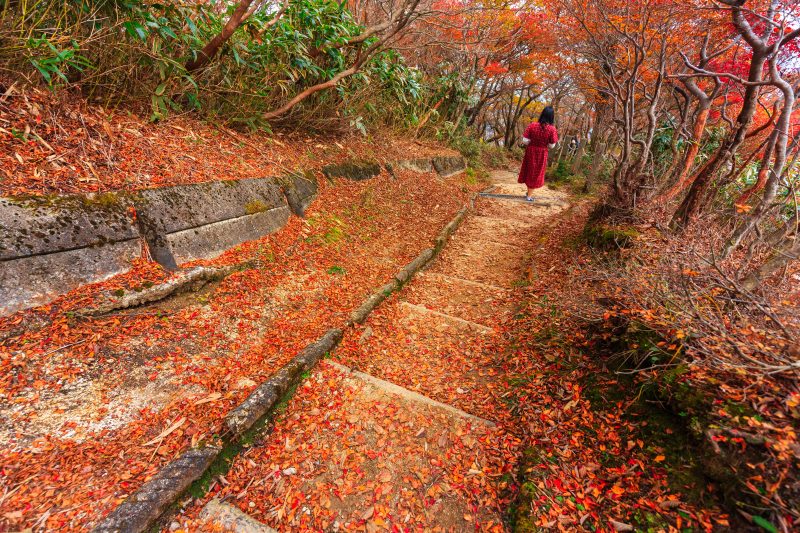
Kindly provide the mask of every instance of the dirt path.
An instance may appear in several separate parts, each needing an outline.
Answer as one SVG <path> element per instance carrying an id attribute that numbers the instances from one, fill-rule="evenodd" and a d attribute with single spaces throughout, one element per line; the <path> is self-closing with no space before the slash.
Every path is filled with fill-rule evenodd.
<path id="1" fill-rule="evenodd" d="M 514 313 L 517 288 L 525 276 L 531 236 L 548 216 L 567 207 L 563 193 L 542 188 L 532 204 L 507 195 L 520 194 L 514 173 L 493 172 L 494 195 L 477 198 L 475 209 L 436 262 L 402 291 L 382 305 L 361 328 L 351 332 L 331 358 L 318 366 L 295 394 L 269 435 L 237 457 L 227 475 L 215 482 L 205 499 L 189 507 L 170 526 L 204 531 L 212 521 L 227 527 L 248 523 L 252 530 L 350 530 L 373 531 L 388 529 L 448 531 L 503 531 L 503 495 L 519 442 L 508 429 L 513 417 L 501 396 L 504 376 L 496 348 L 503 332 L 497 326 Z"/>

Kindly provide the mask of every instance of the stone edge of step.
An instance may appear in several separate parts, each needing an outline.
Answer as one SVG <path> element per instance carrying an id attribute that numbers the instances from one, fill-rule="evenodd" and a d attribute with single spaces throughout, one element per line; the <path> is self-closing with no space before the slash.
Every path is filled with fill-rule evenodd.
<path id="1" fill-rule="evenodd" d="M 495 423 L 491 421 L 477 416 L 460 409 L 452 405 L 442 402 L 403 387 L 391 382 L 351 368 L 345 365 L 329 360 L 327 360 L 323 363 L 347 375 L 353 376 L 375 388 L 386 393 L 397 396 L 410 401 L 422 404 L 439 409 L 453 415 L 480 423 L 489 427 L 495 427 Z"/>
<path id="2" fill-rule="evenodd" d="M 226 503 L 215 497 L 205 505 L 199 516 L 200 519 L 203 523 L 216 528 L 221 528 L 221 531 L 229 531 L 235 533 L 278 533 L 276 530 L 257 520 L 248 515 L 233 505 Z"/>
<path id="3" fill-rule="evenodd" d="M 428 315 L 440 318 L 445 321 L 460 325 L 483 334 L 490 334 L 495 333 L 495 329 L 491 327 L 468 320 L 454 316 L 419 305 L 407 302 L 402 302 L 402 305 L 409 310 L 418 314 Z"/>

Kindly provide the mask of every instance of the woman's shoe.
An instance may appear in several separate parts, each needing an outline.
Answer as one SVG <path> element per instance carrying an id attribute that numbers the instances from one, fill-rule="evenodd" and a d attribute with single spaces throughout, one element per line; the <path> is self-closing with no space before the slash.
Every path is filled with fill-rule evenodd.
<path id="1" fill-rule="evenodd" d="M 525 201 L 529 202 L 533 202 L 533 198 L 531 197 L 526 196 L 525 199 Z"/>

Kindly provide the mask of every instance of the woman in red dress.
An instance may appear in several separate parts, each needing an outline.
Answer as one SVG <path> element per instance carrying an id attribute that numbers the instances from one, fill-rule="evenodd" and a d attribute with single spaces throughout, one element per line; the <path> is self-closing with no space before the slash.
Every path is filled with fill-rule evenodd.
<path id="1" fill-rule="evenodd" d="M 548 158 L 548 148 L 552 148 L 558 141 L 558 135 L 554 123 L 554 110 L 552 106 L 547 106 L 543 110 L 538 121 L 530 124 L 524 132 L 522 142 L 527 147 L 518 179 L 518 183 L 523 183 L 527 185 L 526 201 L 533 201 L 532 194 L 534 189 L 543 187 Z"/>

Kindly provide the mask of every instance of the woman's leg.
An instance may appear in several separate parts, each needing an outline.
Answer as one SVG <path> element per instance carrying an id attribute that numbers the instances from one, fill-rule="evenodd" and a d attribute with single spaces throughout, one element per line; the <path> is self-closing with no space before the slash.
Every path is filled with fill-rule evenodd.
<path id="1" fill-rule="evenodd" d="M 533 193 L 535 189 L 528 187 L 526 196 L 527 198 L 531 198 Z"/>

